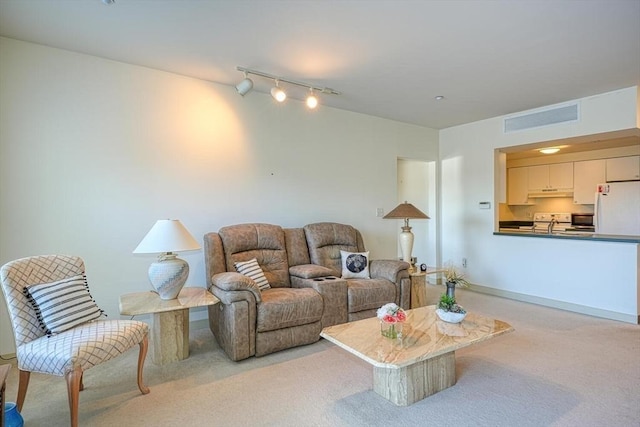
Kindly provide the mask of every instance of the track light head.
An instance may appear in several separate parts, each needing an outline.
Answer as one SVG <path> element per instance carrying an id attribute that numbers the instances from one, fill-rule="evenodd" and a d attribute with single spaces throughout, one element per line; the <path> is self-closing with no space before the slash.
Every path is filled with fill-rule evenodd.
<path id="1" fill-rule="evenodd" d="M 279 81 L 275 79 L 275 85 L 271 90 L 271 94 L 274 99 L 279 102 L 283 102 L 286 98 L 287 96 L 285 92 L 279 86 Z"/>
<path id="2" fill-rule="evenodd" d="M 316 108 L 318 104 L 318 100 L 316 96 L 315 96 L 312 88 L 310 88 L 309 94 L 306 99 L 306 104 L 309 109 L 314 109 Z"/>
<path id="3" fill-rule="evenodd" d="M 236 89 L 238 93 L 242 96 L 243 96 L 249 92 L 253 87 L 253 81 L 249 78 L 248 78 L 246 73 L 245 72 L 245 77 L 241 82 L 236 85 Z"/>

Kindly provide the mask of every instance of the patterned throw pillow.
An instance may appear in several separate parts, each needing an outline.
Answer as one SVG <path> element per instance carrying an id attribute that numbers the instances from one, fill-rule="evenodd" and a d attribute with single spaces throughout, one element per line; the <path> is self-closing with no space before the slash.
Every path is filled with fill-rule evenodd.
<path id="1" fill-rule="evenodd" d="M 85 275 L 78 275 L 55 282 L 35 285 L 23 288 L 23 292 L 34 308 L 42 327 L 48 335 L 59 333 L 84 323 L 100 318 L 104 313 L 97 305 L 90 293 Z"/>
<path id="2" fill-rule="evenodd" d="M 238 272 L 254 280 L 258 286 L 261 291 L 263 290 L 270 289 L 270 285 L 257 261 L 258 259 L 254 258 L 250 260 L 243 262 L 235 262 L 234 266 Z"/>
<path id="3" fill-rule="evenodd" d="M 370 278 L 369 269 L 369 252 L 349 252 L 341 250 L 342 274 L 342 278 L 346 279 L 349 278 Z"/>

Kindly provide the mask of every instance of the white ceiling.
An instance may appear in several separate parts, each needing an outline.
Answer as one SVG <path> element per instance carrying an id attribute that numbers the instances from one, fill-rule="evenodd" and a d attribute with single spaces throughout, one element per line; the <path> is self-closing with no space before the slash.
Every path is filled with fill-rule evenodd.
<path id="1" fill-rule="evenodd" d="M 448 1 L 426 0 L 365 1 L 191 0 L 118 0 L 110 7 L 97 0 L 0 0 L 0 35 L 168 71 L 228 85 L 236 85 L 243 77 L 235 66 L 243 66 L 287 78 L 337 89 L 342 95 L 323 95 L 320 104 L 438 129 L 544 106 L 640 84 L 640 0 L 466 0 Z M 255 76 L 256 90 L 267 92 L 273 82 Z M 301 99 L 305 90 L 290 87 L 293 97 Z M 445 100 L 435 101 L 435 95 L 445 95 Z"/>

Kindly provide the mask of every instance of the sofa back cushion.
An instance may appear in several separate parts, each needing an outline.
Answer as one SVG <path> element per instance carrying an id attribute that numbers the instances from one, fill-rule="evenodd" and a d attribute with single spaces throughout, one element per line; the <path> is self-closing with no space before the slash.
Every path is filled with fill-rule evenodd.
<path id="1" fill-rule="evenodd" d="M 277 225 L 253 223 L 228 226 L 220 229 L 218 233 L 222 242 L 224 252 L 227 271 L 232 272 L 236 271 L 233 263 L 251 260 L 255 257 L 271 287 L 290 287 L 289 268 L 284 233 L 283 229 Z"/>
<path id="2" fill-rule="evenodd" d="M 303 228 L 285 228 L 284 230 L 287 249 L 289 266 L 291 267 L 301 265 L 306 265 L 311 264 L 305 233 Z"/>
<path id="3" fill-rule="evenodd" d="M 304 227 L 305 234 L 308 246 L 311 263 L 324 266 L 332 270 L 334 276 L 341 277 L 342 270 L 341 257 L 340 251 L 355 252 L 361 252 L 365 251 L 364 246 L 360 232 L 352 226 L 343 224 L 323 222 L 325 223 L 319 223 L 309 224 Z"/>

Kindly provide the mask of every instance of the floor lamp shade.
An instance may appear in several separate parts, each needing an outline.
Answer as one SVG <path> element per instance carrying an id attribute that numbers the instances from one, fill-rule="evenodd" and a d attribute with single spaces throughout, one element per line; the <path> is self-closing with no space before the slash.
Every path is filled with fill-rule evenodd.
<path id="1" fill-rule="evenodd" d="M 409 219 L 429 219 L 429 217 L 421 211 L 411 204 L 405 201 L 405 202 L 399 205 L 382 218 L 387 219 L 404 219 L 404 225 L 399 236 L 399 241 L 403 257 L 403 261 L 407 262 L 411 264 L 412 258 L 412 251 L 414 240 L 414 236 L 409 225 Z"/>
<path id="2" fill-rule="evenodd" d="M 179 220 L 158 220 L 132 253 L 149 254 L 154 253 L 159 254 L 158 260 L 150 265 L 148 273 L 151 284 L 163 300 L 175 299 L 178 295 L 187 280 L 189 272 L 189 266 L 187 262 L 177 257 L 176 252 L 196 250 L 200 249 L 200 245 Z"/>

